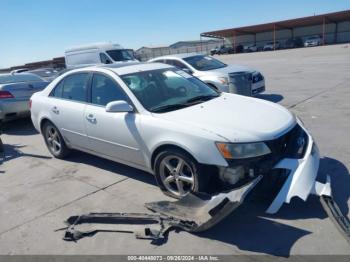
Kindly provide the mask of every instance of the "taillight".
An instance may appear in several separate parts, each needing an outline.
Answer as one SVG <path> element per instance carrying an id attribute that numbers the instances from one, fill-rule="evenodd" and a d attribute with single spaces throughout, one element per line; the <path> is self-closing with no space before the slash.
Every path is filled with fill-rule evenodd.
<path id="1" fill-rule="evenodd" d="M 14 98 L 14 96 L 8 91 L 0 91 L 0 99 Z"/>
<path id="2" fill-rule="evenodd" d="M 31 111 L 32 104 L 32 100 L 30 98 L 29 103 L 29 108 Z"/>

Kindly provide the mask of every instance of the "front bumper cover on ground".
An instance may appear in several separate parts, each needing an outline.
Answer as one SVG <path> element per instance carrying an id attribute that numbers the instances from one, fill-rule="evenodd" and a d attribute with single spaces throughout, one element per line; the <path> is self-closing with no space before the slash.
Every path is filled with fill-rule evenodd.
<path id="1" fill-rule="evenodd" d="M 78 216 L 73 216 L 67 219 L 66 223 L 68 226 L 65 233 L 64 240 L 69 241 L 76 241 L 84 237 L 93 235 L 98 232 L 115 232 L 134 233 L 137 238 L 145 239 L 160 240 L 165 240 L 170 229 L 178 229 L 190 232 L 199 232 L 207 230 L 219 222 L 227 216 L 242 203 L 247 195 L 258 183 L 263 176 L 259 176 L 249 183 L 242 187 L 225 193 L 221 193 L 212 197 L 206 194 L 189 194 L 183 198 L 177 201 L 164 201 L 147 203 L 145 207 L 157 213 L 150 214 L 140 213 L 94 213 Z"/>

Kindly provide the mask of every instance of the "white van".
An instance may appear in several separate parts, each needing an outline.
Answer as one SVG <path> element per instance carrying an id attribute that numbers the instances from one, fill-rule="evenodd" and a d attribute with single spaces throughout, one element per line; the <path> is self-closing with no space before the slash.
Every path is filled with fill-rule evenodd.
<path id="1" fill-rule="evenodd" d="M 95 43 L 87 45 L 74 47 L 70 48 L 65 51 L 65 60 L 67 68 L 71 68 L 91 65 L 102 64 L 122 63 L 127 62 L 139 62 L 134 56 L 133 50 L 124 48 L 118 44 L 106 43 Z"/>

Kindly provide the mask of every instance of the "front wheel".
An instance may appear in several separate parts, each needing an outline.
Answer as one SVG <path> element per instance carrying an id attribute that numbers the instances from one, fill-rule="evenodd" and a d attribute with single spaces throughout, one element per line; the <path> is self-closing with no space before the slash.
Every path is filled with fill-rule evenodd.
<path id="1" fill-rule="evenodd" d="M 189 155 L 180 150 L 172 149 L 170 150 L 166 150 L 162 152 L 156 157 L 155 164 L 155 173 L 157 182 L 161 190 L 168 195 L 175 198 L 181 198 L 191 192 L 204 192 L 207 190 L 209 178 L 202 166 Z"/>
<path id="2" fill-rule="evenodd" d="M 50 122 L 48 122 L 44 124 L 43 129 L 43 134 L 45 142 L 51 154 L 55 157 L 61 159 L 65 158 L 70 152 L 69 148 L 66 145 L 64 141 L 62 136 L 58 130 L 56 126 L 55 126 Z"/>

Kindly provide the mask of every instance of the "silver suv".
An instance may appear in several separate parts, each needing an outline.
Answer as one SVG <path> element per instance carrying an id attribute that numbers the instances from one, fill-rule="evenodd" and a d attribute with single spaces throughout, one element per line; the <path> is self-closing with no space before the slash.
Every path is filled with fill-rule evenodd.
<path id="1" fill-rule="evenodd" d="M 150 60 L 149 62 L 159 62 L 172 65 L 198 78 L 209 85 L 222 92 L 234 93 L 249 96 L 255 95 L 265 91 L 265 81 L 263 75 L 257 71 L 243 66 L 235 65 L 228 65 L 210 56 L 195 53 L 193 54 L 180 54 L 158 57 Z"/>

